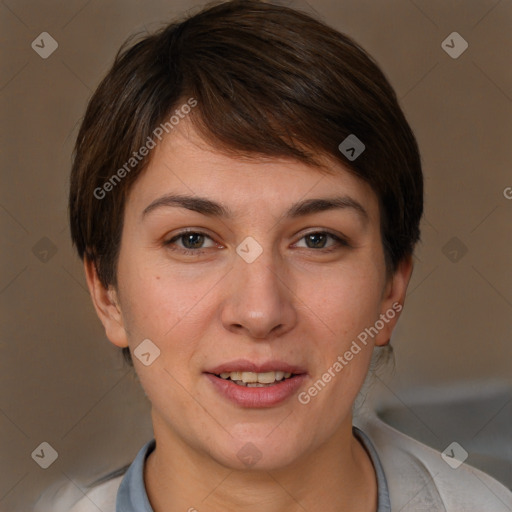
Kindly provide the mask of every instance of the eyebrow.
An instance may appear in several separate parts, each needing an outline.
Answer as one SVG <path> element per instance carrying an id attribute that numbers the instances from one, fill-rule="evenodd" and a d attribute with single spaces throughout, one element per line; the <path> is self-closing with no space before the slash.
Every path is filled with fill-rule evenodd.
<path id="1" fill-rule="evenodd" d="M 233 212 L 228 208 L 210 199 L 196 196 L 188 195 L 168 194 L 158 198 L 148 205 L 141 214 L 143 218 L 153 211 L 162 207 L 174 207 L 183 208 L 208 216 L 229 219 L 235 218 Z M 349 209 L 357 213 L 365 225 L 370 217 L 364 207 L 358 201 L 346 195 L 329 198 L 320 198 L 303 200 L 293 204 L 284 214 L 283 217 L 292 219 L 312 214 L 335 209 Z"/>

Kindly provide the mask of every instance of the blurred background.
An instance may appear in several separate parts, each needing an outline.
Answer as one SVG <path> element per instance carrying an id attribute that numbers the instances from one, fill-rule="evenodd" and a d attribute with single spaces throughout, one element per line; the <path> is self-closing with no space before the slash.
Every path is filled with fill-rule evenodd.
<path id="1" fill-rule="evenodd" d="M 385 421 L 442 452 L 454 440 L 470 453 L 466 463 L 479 467 L 512 488 L 512 64 L 512 0 L 319 0 L 280 2 L 310 12 L 355 39 L 376 59 L 392 83 L 418 140 L 422 154 L 426 184 L 426 212 L 405 308 L 392 340 L 396 362 L 394 370 L 371 385 L 372 403 Z M 121 43 L 131 34 L 151 30 L 204 4 L 200 2 L 171 0 L 50 0 L 46 2 L 3 0 L 0 4 L 1 70 L 0 76 L 1 150 L 0 224 L 1 228 L 0 288 L 0 512 L 30 511 L 42 491 L 57 492 L 61 485 L 71 483 L 76 500 L 90 482 L 132 461 L 141 446 L 152 437 L 148 403 L 132 370 L 123 364 L 121 353 L 108 342 L 88 296 L 80 261 L 71 248 L 66 211 L 68 180 L 73 145 L 88 99 L 108 69 Z M 36 455 L 47 442 L 59 456 L 46 470 L 39 466 Z"/>

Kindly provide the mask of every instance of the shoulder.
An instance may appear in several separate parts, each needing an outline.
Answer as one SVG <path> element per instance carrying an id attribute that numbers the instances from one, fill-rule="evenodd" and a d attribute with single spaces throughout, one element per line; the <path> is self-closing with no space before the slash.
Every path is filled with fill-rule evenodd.
<path id="1" fill-rule="evenodd" d="M 94 487 L 81 498 L 68 512 L 98 512 L 98 509 L 104 512 L 115 512 L 116 508 L 116 500 L 117 492 L 123 477 L 119 476 Z"/>
<path id="2" fill-rule="evenodd" d="M 369 437 L 379 456 L 387 479 L 391 503 L 394 510 L 405 512 L 429 511 L 456 512 L 463 510 L 467 512 L 510 512 L 512 508 L 512 492 L 499 482 L 485 473 L 464 463 L 454 469 L 443 460 L 440 452 L 398 431 L 381 420 L 375 415 L 370 415 L 357 422 L 360 427 Z"/>
<path id="3" fill-rule="evenodd" d="M 34 512 L 47 512 L 50 510 L 53 512 L 98 512 L 99 509 L 103 512 L 115 512 L 117 492 L 123 476 L 121 475 L 112 478 L 100 484 L 85 490 L 85 493 L 80 491 L 78 486 L 68 481 L 65 483 L 59 483 L 46 490 L 34 506 Z"/>
<path id="4" fill-rule="evenodd" d="M 60 482 L 46 490 L 35 505 L 34 512 L 74 512 L 115 512 L 118 500 L 118 495 L 122 495 L 126 500 L 141 499 L 145 496 L 143 477 L 144 461 L 146 457 L 155 446 L 155 440 L 151 439 L 141 448 L 132 463 L 119 468 L 90 484 L 82 491 L 78 485 L 69 480 L 64 483 Z"/>

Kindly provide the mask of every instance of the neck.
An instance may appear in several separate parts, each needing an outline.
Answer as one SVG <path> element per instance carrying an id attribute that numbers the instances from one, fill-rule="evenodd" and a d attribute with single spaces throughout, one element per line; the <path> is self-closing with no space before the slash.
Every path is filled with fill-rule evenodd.
<path id="1" fill-rule="evenodd" d="M 236 511 L 253 512 L 264 510 L 270 512 L 299 512 L 310 511 L 335 512 L 342 510 L 349 512 L 375 512 L 377 508 L 377 483 L 372 463 L 364 448 L 352 434 L 351 418 L 328 441 L 311 453 L 305 454 L 288 466 L 271 471 L 253 470 L 234 470 L 218 463 L 209 454 L 195 450 L 167 428 L 154 414 L 153 423 L 157 446 L 147 459 L 144 472 L 145 486 L 154 512 L 175 511 L 198 511 L 227 512 Z"/>

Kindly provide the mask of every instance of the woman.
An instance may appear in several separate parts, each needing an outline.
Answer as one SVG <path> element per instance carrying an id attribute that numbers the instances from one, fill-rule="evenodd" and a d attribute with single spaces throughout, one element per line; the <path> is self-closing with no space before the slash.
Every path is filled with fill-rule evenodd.
<path id="1" fill-rule="evenodd" d="M 154 438 L 143 447 L 126 473 L 95 486 L 72 510 L 132 511 L 227 510 L 385 512 L 390 510 L 495 511 L 512 509 L 512 494 L 486 474 L 464 465 L 453 471 L 436 452 L 370 417 L 362 428 L 353 427 L 352 407 L 368 372 L 373 352 L 387 346 L 404 304 L 423 207 L 423 180 L 417 144 L 388 81 L 370 57 L 354 41 L 308 16 L 290 9 L 256 1 L 235 1 L 218 4 L 123 49 L 90 102 L 77 141 L 70 190 L 71 235 L 84 265 L 92 300 L 108 337 L 134 366 L 152 408 Z"/>

